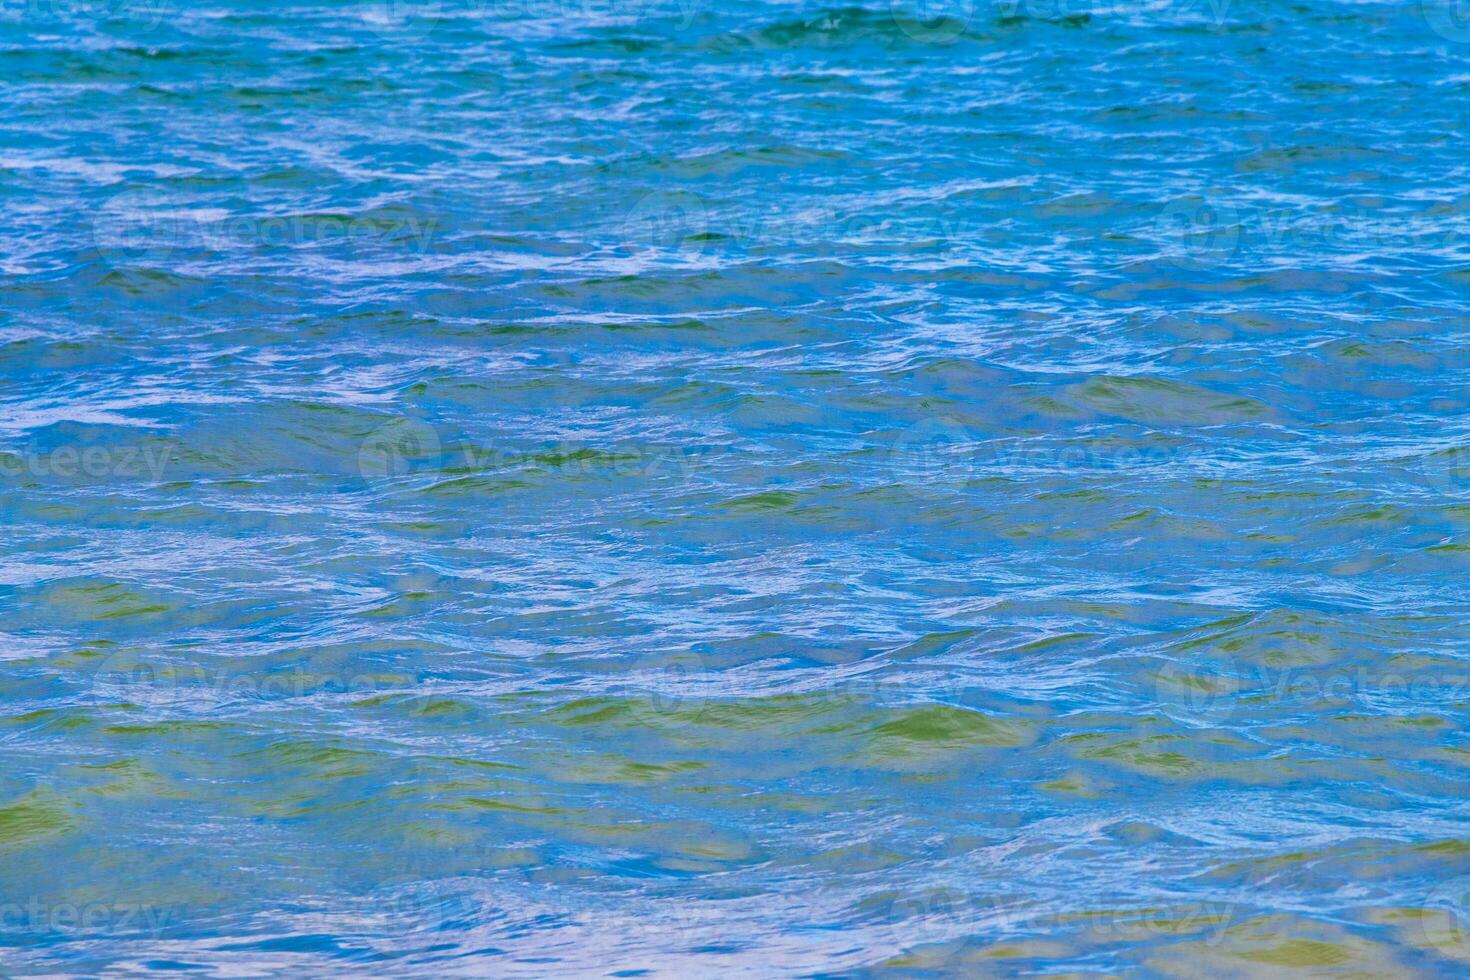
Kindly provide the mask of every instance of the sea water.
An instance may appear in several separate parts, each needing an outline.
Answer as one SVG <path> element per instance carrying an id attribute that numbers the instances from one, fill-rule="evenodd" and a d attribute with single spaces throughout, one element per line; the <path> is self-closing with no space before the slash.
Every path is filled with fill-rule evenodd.
<path id="1" fill-rule="evenodd" d="M 1469 963 L 1470 429 L 1470 26 L 1454 5 L 1313 0 L 1021 0 L 836 6 L 745 0 L 413 0 L 312 5 L 245 0 L 6 0 L 0 32 L 0 972 L 338 976 L 1104 975 L 1457 974 Z"/>

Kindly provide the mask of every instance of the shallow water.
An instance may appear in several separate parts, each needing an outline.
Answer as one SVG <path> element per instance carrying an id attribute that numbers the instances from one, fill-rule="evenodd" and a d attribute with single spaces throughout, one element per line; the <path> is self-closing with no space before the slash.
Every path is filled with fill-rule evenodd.
<path id="1" fill-rule="evenodd" d="M 766 2 L 280 4 L 35 0 L 0 7 L 0 515 L 0 972 L 451 975 L 1456 975 L 1470 963 L 1470 752 L 1462 733 L 1470 691 L 1470 424 L 1470 156 L 1470 30 L 1451 7 L 1338 2 L 1031 3 L 842 7 Z"/>

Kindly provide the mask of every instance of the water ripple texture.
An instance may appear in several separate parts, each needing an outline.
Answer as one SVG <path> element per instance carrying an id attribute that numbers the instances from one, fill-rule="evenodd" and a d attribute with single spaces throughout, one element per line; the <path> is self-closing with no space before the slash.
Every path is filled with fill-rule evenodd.
<path id="1" fill-rule="evenodd" d="M 0 974 L 67 976 L 1458 976 L 1470 967 L 1470 238 L 1470 22 L 1455 3 L 1363 0 L 881 0 L 843 6 L 781 0 L 5 0 L 0 18 Z"/>

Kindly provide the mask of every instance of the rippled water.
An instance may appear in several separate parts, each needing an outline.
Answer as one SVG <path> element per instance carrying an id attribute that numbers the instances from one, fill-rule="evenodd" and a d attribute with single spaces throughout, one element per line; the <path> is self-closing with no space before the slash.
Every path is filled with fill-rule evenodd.
<path id="1" fill-rule="evenodd" d="M 454 0 L 346 5 L 19 0 L 0 6 L 0 527 L 0 972 L 420 975 L 1454 975 L 1470 966 L 1469 627 L 1470 26 L 1456 7 L 1337 2 L 1040 0 L 862 7 L 732 0 Z"/>

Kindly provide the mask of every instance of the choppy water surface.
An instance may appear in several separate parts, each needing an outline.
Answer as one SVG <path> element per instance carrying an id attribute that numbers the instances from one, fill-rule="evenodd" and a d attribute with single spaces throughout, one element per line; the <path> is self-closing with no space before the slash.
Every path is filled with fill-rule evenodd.
<path id="1" fill-rule="evenodd" d="M 1462 730 L 1470 697 L 1469 397 L 1470 29 L 1452 7 L 1339 2 L 1033 3 L 843 7 L 767 2 L 315 5 L 38 2 L 5 4 L 0 22 L 0 499 L 5 545 L 0 564 L 0 968 L 18 974 L 191 971 L 221 975 L 864 975 L 868 974 L 1453 975 L 1470 964 L 1470 756 Z"/>

